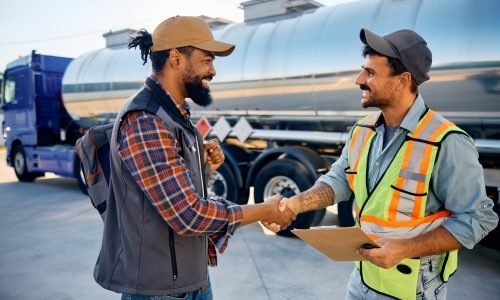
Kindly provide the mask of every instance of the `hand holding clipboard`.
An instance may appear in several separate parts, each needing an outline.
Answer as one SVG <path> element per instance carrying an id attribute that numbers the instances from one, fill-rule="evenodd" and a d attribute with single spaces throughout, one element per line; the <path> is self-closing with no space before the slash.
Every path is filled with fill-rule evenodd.
<path id="1" fill-rule="evenodd" d="M 370 249 L 380 247 L 371 239 L 358 227 L 320 226 L 322 227 L 313 227 L 310 229 L 294 229 L 291 232 L 330 258 L 337 261 L 363 261 L 367 260 L 357 253 L 357 250 L 361 248 Z"/>

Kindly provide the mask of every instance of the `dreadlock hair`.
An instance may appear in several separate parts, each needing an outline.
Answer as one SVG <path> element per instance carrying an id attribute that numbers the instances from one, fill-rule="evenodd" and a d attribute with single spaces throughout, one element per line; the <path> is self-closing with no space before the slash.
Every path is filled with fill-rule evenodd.
<path id="1" fill-rule="evenodd" d="M 131 37 L 131 41 L 128 45 L 128 49 L 134 48 L 135 49 L 139 46 L 141 53 L 141 57 L 143 61 L 144 66 L 147 62 L 147 56 L 152 54 L 151 48 L 153 44 L 151 35 L 148 31 L 144 29 L 140 29 L 135 37 Z"/>
<path id="2" fill-rule="evenodd" d="M 391 72 L 390 76 L 391 75 L 393 76 L 401 74 L 405 72 L 409 72 L 403 65 L 399 59 L 386 56 L 386 55 L 380 53 L 369 46 L 365 45 L 362 52 L 363 57 L 366 57 L 368 55 L 376 55 L 383 56 L 387 57 Z M 412 93 L 418 93 L 418 87 L 412 77 L 412 84 L 410 88 Z"/>
<path id="3" fill-rule="evenodd" d="M 152 35 L 148 31 L 144 29 L 140 29 L 135 37 L 131 37 L 131 41 L 128 45 L 129 49 L 133 48 L 136 49 L 138 45 L 141 52 L 141 57 L 143 61 L 143 65 L 147 63 L 148 54 L 153 65 L 152 66 L 153 71 L 156 75 L 161 72 L 170 53 L 170 49 L 157 51 L 152 52 L 151 48 L 153 45 L 152 39 Z M 194 48 L 190 46 L 186 46 L 177 48 L 178 51 L 189 57 L 190 57 L 192 52 Z"/>

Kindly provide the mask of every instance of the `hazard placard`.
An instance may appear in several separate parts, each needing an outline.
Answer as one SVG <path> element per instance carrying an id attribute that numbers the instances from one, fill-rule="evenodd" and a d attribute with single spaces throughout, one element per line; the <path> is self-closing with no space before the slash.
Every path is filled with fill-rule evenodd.
<path id="1" fill-rule="evenodd" d="M 202 136 L 204 138 L 208 137 L 207 136 L 210 132 L 212 128 L 210 124 L 210 123 L 206 117 L 201 117 L 195 125 L 198 130 Z"/>

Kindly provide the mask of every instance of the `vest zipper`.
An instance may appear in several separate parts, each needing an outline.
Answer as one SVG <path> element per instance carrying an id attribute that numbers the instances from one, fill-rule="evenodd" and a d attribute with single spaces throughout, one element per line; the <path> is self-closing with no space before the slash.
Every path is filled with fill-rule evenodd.
<path id="1" fill-rule="evenodd" d="M 200 152 L 198 138 L 196 132 L 193 132 L 194 134 L 196 144 L 196 148 L 198 152 L 199 164 L 199 171 L 202 188 L 202 194 L 204 198 L 205 196 L 205 190 L 203 177 L 202 164 L 202 153 Z"/>
<path id="2" fill-rule="evenodd" d="M 175 251 L 174 234 L 173 230 L 170 226 L 169 228 L 170 233 L 169 238 L 169 244 L 171 256 L 172 269 L 173 275 L 173 280 L 176 281 L 177 277 L 177 270 L 176 255 Z"/>

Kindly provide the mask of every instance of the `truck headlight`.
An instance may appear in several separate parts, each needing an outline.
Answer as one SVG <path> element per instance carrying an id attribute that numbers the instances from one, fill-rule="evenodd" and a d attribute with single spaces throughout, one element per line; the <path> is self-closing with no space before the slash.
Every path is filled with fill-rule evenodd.
<path id="1" fill-rule="evenodd" d="M 7 139 L 8 132 L 10 132 L 11 128 L 9 127 L 3 127 L 2 130 L 2 137 L 5 139 Z"/>

